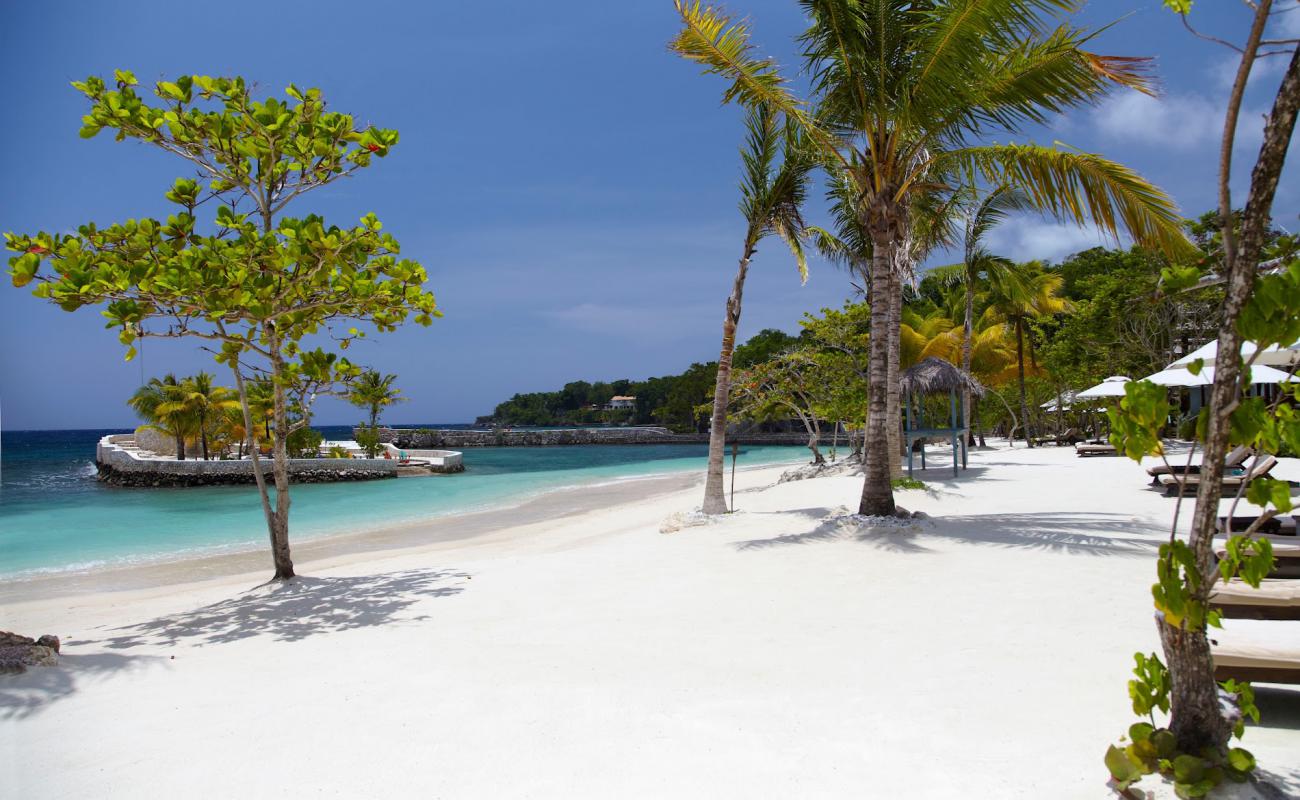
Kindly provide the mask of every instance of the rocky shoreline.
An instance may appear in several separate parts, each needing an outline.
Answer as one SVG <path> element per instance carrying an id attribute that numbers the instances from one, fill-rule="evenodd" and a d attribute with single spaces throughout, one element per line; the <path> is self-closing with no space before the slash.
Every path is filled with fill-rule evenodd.
<path id="1" fill-rule="evenodd" d="M 128 471 L 116 469 L 107 464 L 98 463 L 96 480 L 109 485 L 129 488 L 188 487 L 255 484 L 255 476 L 250 472 L 196 472 Z M 341 468 L 337 469 L 295 469 L 290 474 L 290 482 L 295 484 L 377 480 L 395 477 L 397 472 L 378 472 L 371 470 Z M 267 464 L 267 474 L 269 480 L 271 467 Z"/>

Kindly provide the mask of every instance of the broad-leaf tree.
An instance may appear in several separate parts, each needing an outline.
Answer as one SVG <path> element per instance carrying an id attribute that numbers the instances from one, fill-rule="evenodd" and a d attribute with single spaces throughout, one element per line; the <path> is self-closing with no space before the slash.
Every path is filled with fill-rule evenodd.
<path id="1" fill-rule="evenodd" d="M 359 371 L 344 358 L 312 345 L 328 333 L 344 348 L 361 333 L 358 323 L 386 333 L 410 319 L 427 326 L 438 313 L 421 264 L 399 257 L 399 245 L 372 213 L 350 228 L 331 225 L 317 215 L 289 216 L 283 213 L 299 196 L 354 174 L 388 154 L 398 141 L 397 131 L 358 124 L 351 115 L 328 110 L 319 90 L 288 86 L 286 98 L 255 99 L 244 79 L 185 76 L 155 84 L 152 98 L 139 90 L 131 72 L 117 71 L 112 84 L 94 76 L 73 84 L 91 103 L 80 133 L 86 138 L 108 129 L 119 140 L 134 139 L 173 155 L 194 171 L 194 177 L 179 177 L 164 195 L 177 209 L 163 220 L 142 215 L 105 226 L 87 222 L 73 233 L 6 234 L 12 278 L 17 287 L 35 283 L 34 295 L 69 311 L 98 306 L 132 357 L 134 341 L 144 337 L 197 337 L 232 371 L 250 436 L 254 429 L 247 384 L 259 376 L 270 381 L 273 481 L 267 481 L 256 447 L 252 448 L 253 467 L 270 536 L 276 580 L 294 576 L 288 538 L 290 501 L 287 440 L 295 428 L 307 425 L 307 412 L 291 420 L 291 404 L 336 391 Z"/>
<path id="2" fill-rule="evenodd" d="M 1094 154 L 1032 144 L 988 144 L 990 136 L 1016 133 L 1022 128 L 1097 99 L 1116 84 L 1149 92 L 1144 60 L 1100 55 L 1086 49 L 1093 34 L 1068 23 L 1050 24 L 1051 14 L 1076 11 L 1080 0 L 955 0 L 917 3 L 900 0 L 804 0 L 800 3 L 811 23 L 800 39 L 814 91 L 809 102 L 796 97 L 772 60 L 755 56 L 746 25 L 698 2 L 674 0 L 683 26 L 671 45 L 676 52 L 730 81 L 723 99 L 772 106 L 800 126 L 832 170 L 842 172 L 858 194 L 857 212 L 871 237 L 872 358 L 864 488 L 859 509 L 862 514 L 893 514 L 887 410 L 890 279 L 899 247 L 909 239 L 910 212 L 920 195 L 949 193 L 957 185 L 1008 185 L 1024 190 L 1037 208 L 1069 221 L 1095 224 L 1112 233 L 1124 227 L 1140 243 L 1159 245 L 1176 252 L 1191 249 L 1180 230 L 1175 206 L 1167 195 L 1124 166 Z"/>
<path id="3" fill-rule="evenodd" d="M 731 292 L 725 304 L 721 349 L 715 381 L 710 432 L 708 462 L 702 511 L 707 514 L 724 513 L 728 510 L 724 491 L 723 467 L 732 364 L 736 333 L 741 314 L 744 287 L 749 266 L 762 240 L 771 235 L 779 237 L 791 251 L 802 280 L 807 280 L 807 267 L 801 238 L 804 227 L 800 209 L 805 199 L 809 175 L 816 163 L 811 151 L 795 126 L 784 123 L 780 114 L 761 102 L 751 108 L 746 119 L 747 136 L 741 152 L 743 165 L 740 210 L 746 223 L 741 255 Z"/>
<path id="4" fill-rule="evenodd" d="M 1271 210 L 1300 111 L 1300 51 L 1296 39 L 1270 40 L 1265 32 L 1275 11 L 1296 12 L 1270 0 L 1257 0 L 1247 5 L 1253 18 L 1245 42 L 1239 45 L 1206 36 L 1238 53 L 1238 68 L 1228 96 L 1220 152 L 1218 184 L 1222 280 L 1225 292 L 1212 387 L 1202 422 L 1203 455 L 1190 532 L 1185 542 L 1175 534 L 1161 549 L 1156 587 L 1157 625 L 1165 658 L 1139 656 L 1139 678 L 1129 683 L 1135 710 L 1144 713 L 1157 706 L 1169 713 L 1169 749 L 1200 768 L 1243 773 L 1253 766 L 1253 758 L 1227 748 L 1229 737 L 1243 728 L 1241 714 L 1250 711 L 1249 691 L 1237 693 L 1243 707 L 1234 715 L 1224 713 L 1206 626 L 1218 622 L 1208 600 L 1216 582 L 1238 576 L 1257 586 L 1272 561 L 1267 541 L 1250 538 L 1264 519 L 1291 508 L 1290 492 L 1281 481 L 1252 481 L 1248 499 L 1268 509 L 1242 536 L 1228 539 L 1223 560 L 1216 559 L 1214 540 L 1220 509 L 1224 457 L 1231 444 L 1252 444 L 1265 453 L 1300 444 L 1300 425 L 1290 403 L 1267 409 L 1260 398 L 1246 397 L 1250 366 L 1239 356 L 1243 342 L 1288 345 L 1300 338 L 1300 264 L 1293 259 L 1275 274 L 1257 275 L 1269 240 Z M 1261 144 L 1252 167 L 1246 202 L 1238 218 L 1233 209 L 1230 184 L 1236 132 L 1246 87 L 1257 60 L 1270 55 L 1287 61 L 1265 124 Z M 1112 440 L 1134 458 L 1161 452 L 1154 416 L 1164 410 L 1162 389 L 1143 381 L 1125 388 L 1129 393 L 1113 415 Z M 1139 753 L 1128 753 L 1112 747 L 1106 758 L 1113 777 L 1124 784 L 1150 770 Z M 1165 0 L 1189 28 L 1190 0 Z M 1152 702 L 1140 704 L 1134 687 L 1151 689 L 1141 694 Z M 1295 383 L 1284 394 L 1294 397 Z"/>

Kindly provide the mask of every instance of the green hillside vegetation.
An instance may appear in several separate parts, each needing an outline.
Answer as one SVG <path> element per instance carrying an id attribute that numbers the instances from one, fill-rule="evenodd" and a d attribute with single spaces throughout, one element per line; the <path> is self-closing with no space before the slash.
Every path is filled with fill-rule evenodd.
<path id="1" fill-rule="evenodd" d="M 521 393 L 498 405 L 492 415 L 478 418 L 477 424 L 498 426 L 623 425 L 663 425 L 677 432 L 705 432 L 708 427 L 708 410 L 699 408 L 711 400 L 716 378 L 717 362 L 693 363 L 681 374 L 650 378 L 638 381 L 628 379 L 589 382 L 584 380 L 570 382 L 558 391 Z M 777 354 L 798 344 L 801 338 L 776 329 L 764 329 L 736 349 L 734 363 L 741 368 L 768 360 Z M 635 407 L 626 409 L 605 409 L 612 397 L 635 396 Z"/>

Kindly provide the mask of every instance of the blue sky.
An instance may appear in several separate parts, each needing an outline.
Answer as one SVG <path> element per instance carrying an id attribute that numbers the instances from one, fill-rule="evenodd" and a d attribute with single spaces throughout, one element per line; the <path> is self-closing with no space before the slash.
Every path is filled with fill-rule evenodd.
<path id="1" fill-rule="evenodd" d="M 355 179 L 297 202 L 296 208 L 345 224 L 372 210 L 403 244 L 404 254 L 423 261 L 445 316 L 428 329 L 413 327 L 366 342 L 348 353 L 355 360 L 398 375 L 409 401 L 387 414 L 392 422 L 468 422 L 514 392 L 555 389 L 568 380 L 630 378 L 679 372 L 692 362 L 716 358 L 723 301 L 733 275 L 742 225 L 736 212 L 740 113 L 719 103 L 722 84 L 666 52 L 675 24 L 670 0 L 466 3 L 225 2 L 218 5 L 165 2 L 6 3 L 0 7 L 0 108 L 6 109 L 0 135 L 0 230 L 56 230 L 168 212 L 162 192 L 188 170 L 161 152 L 103 135 L 87 142 L 76 135 L 85 104 L 68 82 L 126 67 L 147 84 L 181 74 L 242 74 L 270 93 L 290 83 L 321 87 L 331 107 L 403 134 L 394 154 Z M 1153 56 L 1164 87 L 1160 100 L 1124 93 L 1026 135 L 1043 142 L 1058 140 L 1126 162 L 1171 192 L 1189 216 L 1212 208 L 1221 111 L 1234 64 L 1228 51 L 1194 39 L 1158 1 L 1094 0 L 1080 18 L 1094 26 L 1128 16 L 1099 38 L 1101 53 Z M 127 364 L 116 338 L 93 312 L 66 314 L 7 284 L 0 287 L 0 424 L 9 429 L 134 426 L 123 400 L 149 375 L 207 369 L 225 376 L 193 343 L 148 341 L 141 360 Z M 795 330 L 802 312 L 840 304 L 852 291 L 844 274 L 819 262 L 802 288 L 790 260 L 770 241 L 757 258 L 746 293 L 742 338 L 766 326 Z M 1057 258 L 1097 242 L 1096 234 L 1029 217 L 1006 225 L 992 240 L 996 250 L 1018 258 Z M 796 66 L 792 39 L 803 25 L 795 2 L 738 0 L 727 7 L 752 18 L 757 43 L 787 66 Z M 1239 150 L 1237 200 L 1283 60 L 1273 58 L 1250 88 Z M 1239 39 L 1247 22 L 1237 3 L 1199 2 L 1195 11 L 1202 28 Z M 1274 207 L 1278 222 L 1295 231 L 1300 193 L 1292 163 Z M 353 423 L 359 412 L 333 399 L 318 405 L 320 424 Z M 1281 24 L 1300 33 L 1300 9 Z"/>

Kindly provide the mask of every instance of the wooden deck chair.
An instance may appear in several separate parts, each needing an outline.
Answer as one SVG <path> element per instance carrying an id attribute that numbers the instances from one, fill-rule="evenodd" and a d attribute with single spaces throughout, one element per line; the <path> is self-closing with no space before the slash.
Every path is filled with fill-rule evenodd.
<path id="1" fill-rule="evenodd" d="M 1222 629 L 1212 629 L 1209 633 L 1216 680 L 1230 679 L 1272 683 L 1300 684 L 1300 621 L 1258 620 L 1228 620 Z"/>
<path id="2" fill-rule="evenodd" d="M 1257 589 L 1242 581 L 1235 579 L 1226 583 L 1221 582 L 1216 585 L 1209 598 L 1210 605 L 1219 609 L 1225 618 L 1244 619 L 1300 620 L 1300 581 L 1282 578 L 1264 580 Z"/>
<path id="3" fill-rule="evenodd" d="M 1152 485 L 1160 485 L 1159 476 L 1163 475 L 1200 474 L 1201 464 L 1189 465 L 1171 464 L 1167 465 L 1162 463 L 1148 469 L 1146 473 L 1152 477 Z M 1252 453 L 1252 449 L 1244 444 L 1235 448 L 1224 457 L 1224 467 L 1228 470 L 1242 468 L 1246 461 Z"/>
<path id="4" fill-rule="evenodd" d="M 1265 456 L 1245 471 L 1238 474 L 1225 474 L 1222 479 L 1222 486 L 1226 493 L 1229 490 L 1235 491 L 1240 486 L 1248 485 L 1251 481 L 1267 476 L 1279 462 L 1274 456 Z M 1194 493 L 1200 482 L 1200 473 L 1183 475 L 1159 475 L 1160 482 L 1165 488 L 1166 496 L 1177 496 L 1180 491 L 1187 493 L 1189 488 Z"/>

